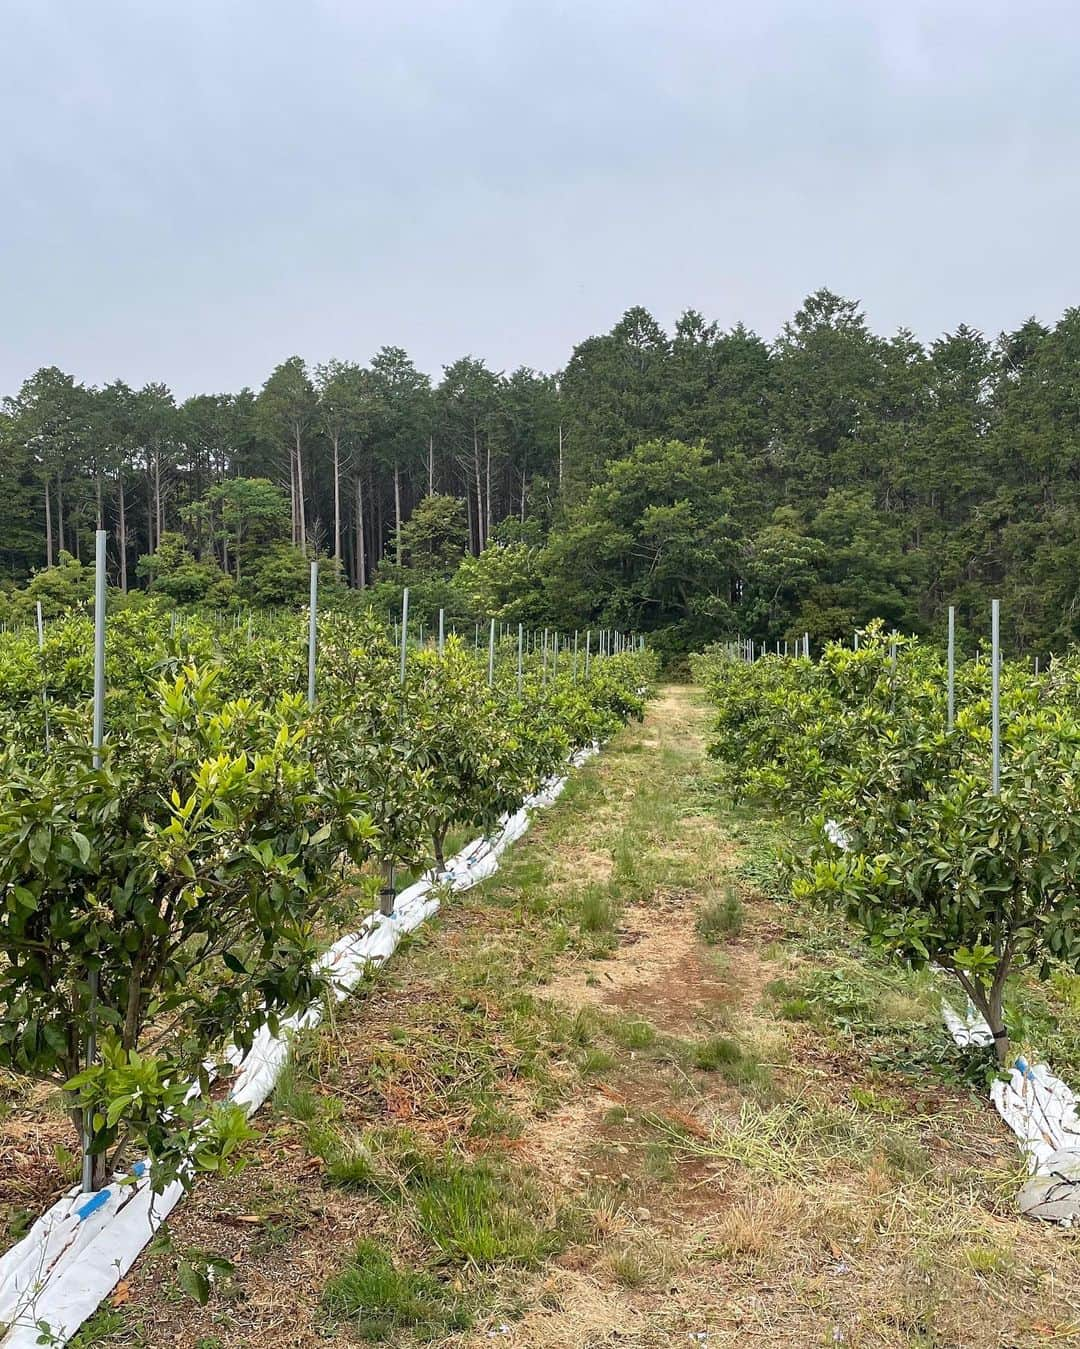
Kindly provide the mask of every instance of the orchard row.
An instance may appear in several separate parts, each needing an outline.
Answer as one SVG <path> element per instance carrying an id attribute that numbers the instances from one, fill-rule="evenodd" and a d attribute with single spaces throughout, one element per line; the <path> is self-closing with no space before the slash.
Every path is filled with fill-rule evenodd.
<path id="1" fill-rule="evenodd" d="M 993 1031 L 1000 1066 L 1010 1059 L 1005 997 L 1010 977 L 1024 970 L 1045 978 L 1055 969 L 1080 970 L 1080 893 L 1077 882 L 1080 847 L 1080 658 L 1057 659 L 1041 675 L 1008 662 L 1000 668 L 1000 781 L 996 782 L 992 746 L 992 664 L 965 661 L 955 670 L 955 716 L 950 718 L 947 659 L 931 646 L 869 627 L 856 650 L 829 643 L 818 662 L 769 656 L 750 665 L 718 649 L 697 658 L 696 670 L 718 709 L 713 754 L 722 761 L 724 781 L 736 796 L 761 798 L 812 823 L 815 842 L 794 864 L 794 894 L 840 908 L 865 931 L 873 945 L 917 967 L 934 963 L 957 979 Z"/>
<path id="2" fill-rule="evenodd" d="M 178 624 L 156 611 L 124 610 L 109 622 L 106 638 L 105 727 L 99 766 L 92 750 L 93 633 L 88 619 L 52 623 L 40 648 L 34 634 L 8 639 L 0 663 L 0 1066 L 68 1087 L 73 1123 L 87 1142 L 96 1187 L 134 1147 L 150 1149 L 159 1185 L 184 1172 L 193 1152 L 204 1169 L 228 1165 L 243 1125 L 235 1112 L 186 1099 L 209 1054 L 230 1039 L 243 1051 L 262 1027 L 311 1004 L 323 990 L 317 957 L 328 941 L 370 911 L 377 890 L 390 893 L 403 873 L 440 865 L 451 829 L 487 830 L 566 763 L 567 755 L 641 713 L 653 657 L 640 651 L 553 665 L 541 652 L 517 662 L 516 642 L 501 642 L 494 661 L 457 640 L 411 649 L 403 681 L 400 650 L 373 617 L 324 616 L 318 623 L 318 697 L 308 701 L 308 627 L 298 615 L 263 618 L 237 631 L 191 615 Z"/>

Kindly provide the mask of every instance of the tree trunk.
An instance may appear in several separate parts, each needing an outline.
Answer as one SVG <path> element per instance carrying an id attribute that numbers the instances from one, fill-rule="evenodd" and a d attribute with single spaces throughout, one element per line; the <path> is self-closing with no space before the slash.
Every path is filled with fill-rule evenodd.
<path id="1" fill-rule="evenodd" d="M 444 854 L 445 840 L 448 826 L 444 824 L 433 831 L 432 839 L 435 865 L 441 871 L 445 869 L 445 859 Z"/>
<path id="2" fill-rule="evenodd" d="M 367 584 L 366 565 L 366 546 L 364 524 L 364 503 L 362 489 L 362 476 L 358 473 L 356 481 L 356 572 L 358 589 L 364 590 Z"/>
<path id="3" fill-rule="evenodd" d="M 428 459 L 428 495 L 434 495 L 434 460 L 433 435 L 429 436 Z"/>
<path id="4" fill-rule="evenodd" d="M 995 1057 L 998 1067 L 1004 1069 L 1008 1067 L 1011 1059 L 1011 1048 L 1008 1034 L 1004 1022 L 1004 1010 L 1003 1006 L 1004 988 L 995 982 L 990 991 L 987 1003 L 986 1019 L 994 1036 Z"/>
<path id="5" fill-rule="evenodd" d="M 401 549 L 401 502 L 399 465 L 395 460 L 393 472 L 395 519 L 395 563 L 399 568 L 402 562 Z"/>
<path id="6" fill-rule="evenodd" d="M 477 428 L 474 420 L 473 433 L 473 462 L 477 500 L 477 553 L 483 552 L 485 542 L 483 524 L 483 493 L 481 477 L 481 466 Z"/>
<path id="7" fill-rule="evenodd" d="M 334 433 L 333 440 L 334 509 L 334 560 L 340 563 L 342 554 L 341 543 L 342 538 L 341 529 L 341 504 L 340 483 L 339 436 Z"/>
<path id="8" fill-rule="evenodd" d="M 558 428 L 558 459 L 557 478 L 559 490 L 561 492 L 563 481 L 563 430 L 561 421 Z"/>
<path id="9" fill-rule="evenodd" d="M 1003 1069 L 1008 1067 L 1011 1056 L 1011 1047 L 1004 1021 L 1004 995 L 1006 981 L 1011 964 L 1011 955 L 1006 955 L 1000 962 L 989 986 L 957 969 L 952 969 L 972 1003 L 985 1020 L 992 1034 L 997 1066 Z"/>
<path id="10" fill-rule="evenodd" d="M 154 508 L 156 536 L 159 544 L 163 533 L 163 517 L 161 487 L 160 447 L 155 451 L 154 464 Z"/>
<path id="11" fill-rule="evenodd" d="M 526 517 L 526 471 L 524 467 L 522 468 L 520 520 L 524 524 Z"/>
<path id="12" fill-rule="evenodd" d="M 296 463 L 299 546 L 306 551 L 307 541 L 306 514 L 303 475 L 301 430 L 298 424 L 295 429 L 295 441 Z"/>
<path id="13" fill-rule="evenodd" d="M 375 522 L 374 553 L 373 560 L 376 566 L 381 560 L 384 552 L 384 529 L 383 506 L 383 495 L 381 491 L 376 493 L 372 482 L 372 491 L 375 513 Z"/>
<path id="14" fill-rule="evenodd" d="M 118 546 L 120 566 L 120 579 L 122 592 L 126 594 L 128 589 L 127 558 L 127 544 L 125 490 L 122 474 L 118 479 Z"/>
<path id="15" fill-rule="evenodd" d="M 290 496 L 291 530 L 291 542 L 295 548 L 298 542 L 297 533 L 297 508 L 296 489 L 295 458 L 293 449 L 289 448 Z"/>
<path id="16" fill-rule="evenodd" d="M 62 475 L 57 474 L 57 522 L 58 554 L 64 551 L 65 540 L 62 483 Z"/>
<path id="17" fill-rule="evenodd" d="M 52 568 L 54 559 L 51 496 L 51 486 L 48 478 L 46 476 L 44 485 L 46 533 L 46 568 Z"/>
<path id="18" fill-rule="evenodd" d="M 492 501 L 491 494 L 492 490 L 491 473 L 492 463 L 491 444 L 489 436 L 486 448 L 486 501 L 485 524 L 485 540 L 490 540 L 492 528 Z"/>
<path id="19" fill-rule="evenodd" d="M 155 550 L 153 497 L 152 486 L 152 467 L 150 459 L 149 450 L 147 450 L 145 467 L 146 473 L 146 501 L 148 544 L 148 552 L 152 554 Z"/>

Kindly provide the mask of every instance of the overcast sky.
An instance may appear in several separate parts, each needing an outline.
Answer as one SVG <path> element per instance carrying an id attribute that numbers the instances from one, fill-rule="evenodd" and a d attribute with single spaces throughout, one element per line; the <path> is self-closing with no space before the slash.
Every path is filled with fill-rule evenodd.
<path id="1" fill-rule="evenodd" d="M 862 301 L 872 326 L 888 333 L 904 323 L 928 339 L 965 321 L 993 334 L 1033 313 L 1050 322 L 1080 298 L 1080 5 L 996 0 L 814 0 L 584 0 L 539 4 L 508 0 L 1 0 L 0 26 L 0 394 L 42 364 L 57 364 L 89 382 L 166 380 L 180 395 L 258 385 L 285 356 L 368 358 L 382 343 L 402 344 L 428 372 L 468 352 L 498 368 L 562 366 L 575 342 L 609 328 L 631 304 L 645 304 L 668 326 L 685 307 L 774 336 L 807 293 L 823 284 Z"/>

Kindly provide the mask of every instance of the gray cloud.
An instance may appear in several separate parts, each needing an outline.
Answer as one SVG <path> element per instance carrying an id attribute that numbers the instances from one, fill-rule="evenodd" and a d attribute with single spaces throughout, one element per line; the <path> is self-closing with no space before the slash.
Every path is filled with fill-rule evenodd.
<path id="1" fill-rule="evenodd" d="M 368 357 L 383 341 L 404 344 L 428 370 L 469 351 L 500 367 L 561 365 L 575 340 L 608 327 L 630 303 L 645 303 L 666 323 L 690 305 L 727 324 L 742 319 L 771 337 L 807 292 L 824 283 L 863 300 L 873 325 L 888 332 L 903 322 L 928 339 L 964 320 L 995 333 L 1034 312 L 1049 320 L 1080 297 L 1073 224 L 1079 203 L 1080 94 L 1074 72 L 1080 13 L 1072 5 L 768 0 L 757 5 L 593 0 L 554 4 L 426 0 L 395 6 L 332 0 L 194 0 L 181 4 L 8 0 L 0 15 L 4 78 L 0 83 L 0 390 L 11 390 L 37 365 L 56 362 L 86 380 L 165 378 L 180 393 L 255 384 L 285 355 Z"/>

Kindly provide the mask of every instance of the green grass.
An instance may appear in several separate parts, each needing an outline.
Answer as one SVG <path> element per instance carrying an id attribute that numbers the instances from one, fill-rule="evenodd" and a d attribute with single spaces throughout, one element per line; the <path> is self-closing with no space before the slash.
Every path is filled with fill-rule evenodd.
<path id="1" fill-rule="evenodd" d="M 407 1129 L 343 1130 L 323 1123 L 309 1129 L 308 1146 L 323 1159 L 325 1181 L 340 1188 L 370 1191 L 405 1214 L 409 1222 L 450 1261 L 480 1267 L 507 1264 L 533 1266 L 561 1247 L 563 1239 L 558 1225 L 542 1209 L 531 1181 L 518 1170 L 512 1174 L 485 1159 L 474 1160 L 452 1149 L 434 1150 Z"/>
<path id="2" fill-rule="evenodd" d="M 325 1180 L 329 1183 L 343 1189 L 371 1190 L 388 1199 L 398 1193 L 414 1173 L 427 1165 L 427 1156 L 407 1129 L 374 1129 L 362 1132 L 348 1127 L 343 1128 L 325 1120 L 308 1128 L 307 1145 L 312 1153 L 323 1159 Z"/>
<path id="3" fill-rule="evenodd" d="M 645 1050 L 654 1046 L 658 1039 L 656 1028 L 649 1022 L 641 1018 L 626 1017 L 624 1018 L 612 1018 L 607 1027 L 608 1033 L 615 1042 L 624 1048 L 633 1051 Z"/>
<path id="4" fill-rule="evenodd" d="M 609 1253 L 605 1260 L 606 1267 L 617 1283 L 629 1289 L 640 1289 L 646 1286 L 655 1275 L 654 1271 L 642 1253 L 629 1246 Z"/>
<path id="5" fill-rule="evenodd" d="M 397 1340 L 399 1331 L 409 1331 L 415 1339 L 425 1342 L 455 1331 L 468 1329 L 472 1325 L 473 1313 L 467 1299 L 426 1271 L 406 1271 L 397 1268 L 388 1253 L 373 1240 L 362 1240 L 355 1248 L 349 1264 L 326 1284 L 322 1298 L 323 1307 L 333 1322 L 348 1324 L 361 1339 L 377 1343 Z"/>
<path id="6" fill-rule="evenodd" d="M 620 907 L 606 886 L 590 885 L 582 891 L 577 901 L 577 916 L 581 932 L 595 935 L 613 933 L 617 925 Z"/>
<path id="7" fill-rule="evenodd" d="M 711 1071 L 725 1070 L 743 1062 L 743 1050 L 732 1040 L 718 1035 L 693 1044 L 690 1055 L 692 1065 L 700 1070 Z"/>
<path id="8" fill-rule="evenodd" d="M 699 1071 L 716 1073 L 729 1085 L 762 1102 L 773 1100 L 777 1094 L 771 1074 L 755 1055 L 730 1038 L 715 1035 L 703 1040 L 690 1043 L 685 1052 L 691 1066 Z"/>
<path id="9" fill-rule="evenodd" d="M 320 1096 L 314 1089 L 304 1068 L 298 1064 L 294 1053 L 290 1053 L 290 1057 L 284 1066 L 274 1090 L 273 1100 L 274 1106 L 280 1113 L 304 1124 L 316 1120 L 322 1112 L 322 1104 Z"/>
<path id="10" fill-rule="evenodd" d="M 418 1179 L 411 1191 L 417 1227 L 448 1259 L 481 1267 L 500 1265 L 536 1266 L 559 1249 L 564 1242 L 557 1228 L 542 1221 L 531 1188 L 521 1175 L 511 1178 L 483 1161 L 454 1163 L 448 1160 L 438 1172 Z"/>
<path id="11" fill-rule="evenodd" d="M 71 1349 L 88 1349 L 104 1341 L 125 1328 L 125 1317 L 121 1311 L 106 1307 L 99 1310 L 86 1321 L 70 1341 Z"/>
<path id="12" fill-rule="evenodd" d="M 579 1068 L 582 1074 L 586 1076 L 608 1072 L 615 1066 L 616 1062 L 615 1056 L 602 1047 L 594 1046 L 589 1046 L 582 1051 L 578 1059 Z"/>
<path id="13" fill-rule="evenodd" d="M 714 945 L 726 938 L 738 935 L 741 931 L 744 917 L 743 906 L 736 888 L 732 885 L 727 887 L 723 895 L 713 897 L 704 904 L 699 913 L 696 925 L 697 932 L 707 944 Z"/>
<path id="14" fill-rule="evenodd" d="M 895 1131 L 890 1131 L 883 1136 L 881 1147 L 882 1152 L 894 1173 L 901 1177 L 921 1179 L 929 1174 L 933 1169 L 933 1160 L 925 1147 L 915 1140 Z"/>

